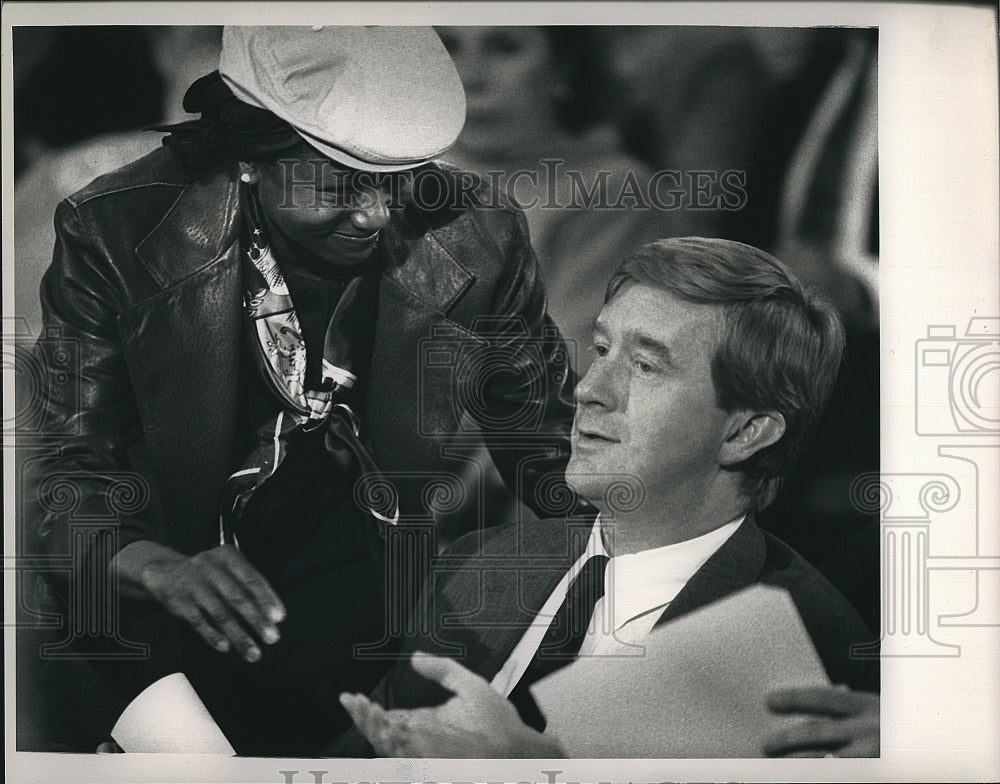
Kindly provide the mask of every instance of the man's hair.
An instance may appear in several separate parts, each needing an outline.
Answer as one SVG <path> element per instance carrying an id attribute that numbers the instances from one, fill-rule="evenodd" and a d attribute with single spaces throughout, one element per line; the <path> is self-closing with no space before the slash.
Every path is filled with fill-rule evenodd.
<path id="1" fill-rule="evenodd" d="M 717 405 L 727 413 L 740 409 L 780 412 L 787 426 L 783 436 L 736 467 L 744 476 L 744 490 L 756 510 L 768 506 L 818 424 L 834 385 L 844 352 L 844 331 L 834 307 L 805 290 L 777 259 L 751 246 L 727 240 L 689 237 L 655 241 L 640 248 L 620 265 L 609 282 L 604 302 L 608 301 L 628 282 L 650 285 L 688 302 L 721 306 L 723 314 L 711 366 Z"/>

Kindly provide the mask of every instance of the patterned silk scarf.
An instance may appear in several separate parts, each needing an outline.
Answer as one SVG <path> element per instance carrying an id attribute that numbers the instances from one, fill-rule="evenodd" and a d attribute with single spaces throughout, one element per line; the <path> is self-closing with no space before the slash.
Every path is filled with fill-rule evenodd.
<path id="1" fill-rule="evenodd" d="M 351 278 L 345 286 L 327 327 L 322 358 L 322 382 L 318 388 L 310 388 L 306 374 L 306 347 L 300 324 L 285 280 L 270 249 L 259 245 L 261 233 L 257 228 L 247 257 L 252 264 L 250 283 L 244 297 L 244 314 L 253 344 L 256 364 L 266 383 L 283 403 L 284 408 L 257 430 L 257 444 L 239 469 L 229 477 L 224 487 L 220 527 L 220 544 L 238 544 L 236 526 L 254 493 L 276 473 L 287 452 L 289 441 L 295 434 L 325 428 L 325 446 L 335 466 L 356 479 L 354 495 L 357 503 L 381 526 L 398 522 L 396 493 L 379 472 L 359 420 L 348 403 L 348 394 L 357 380 L 358 355 L 370 347 L 377 313 L 378 275 L 371 273 Z"/>

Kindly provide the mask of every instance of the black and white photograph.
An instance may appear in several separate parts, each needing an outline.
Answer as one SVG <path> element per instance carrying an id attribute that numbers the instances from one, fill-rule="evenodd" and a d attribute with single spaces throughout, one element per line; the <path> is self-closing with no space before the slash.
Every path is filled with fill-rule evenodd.
<path id="1" fill-rule="evenodd" d="M 8 781 L 428 781 L 957 781 L 1000 776 L 1000 299 L 996 8 L 926 4 L 560 3 L 6 4 L 3 9 L 3 222 L 5 761 Z"/>

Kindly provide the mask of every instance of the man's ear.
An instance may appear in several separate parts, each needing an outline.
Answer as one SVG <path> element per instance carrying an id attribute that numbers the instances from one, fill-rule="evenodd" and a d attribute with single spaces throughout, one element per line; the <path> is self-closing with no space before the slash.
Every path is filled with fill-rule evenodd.
<path id="1" fill-rule="evenodd" d="M 732 426 L 720 449 L 719 456 L 719 465 L 733 465 L 743 462 L 759 451 L 775 443 L 783 436 L 786 426 L 784 416 L 778 412 L 770 411 L 768 412 L 740 412 L 732 419 Z"/>

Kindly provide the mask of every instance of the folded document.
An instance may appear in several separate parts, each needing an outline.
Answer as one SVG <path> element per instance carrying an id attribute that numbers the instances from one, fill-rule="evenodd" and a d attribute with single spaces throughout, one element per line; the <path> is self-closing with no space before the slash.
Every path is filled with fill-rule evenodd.
<path id="1" fill-rule="evenodd" d="M 765 696 L 775 688 L 830 685 L 825 670 L 787 591 L 758 584 L 656 628 L 644 639 L 645 655 L 620 657 L 598 656 L 582 658 L 535 684 L 531 690 L 548 723 L 547 730 L 557 736 L 571 758 L 703 758 L 763 756 L 759 744 L 765 733 L 802 720 L 795 715 L 779 716 L 766 710 Z"/>
<path id="2" fill-rule="evenodd" d="M 112 738 L 127 752 L 162 752 L 235 755 L 235 751 L 210 714 L 186 677 L 181 673 L 173 673 L 150 685 L 126 707 L 112 730 Z"/>

